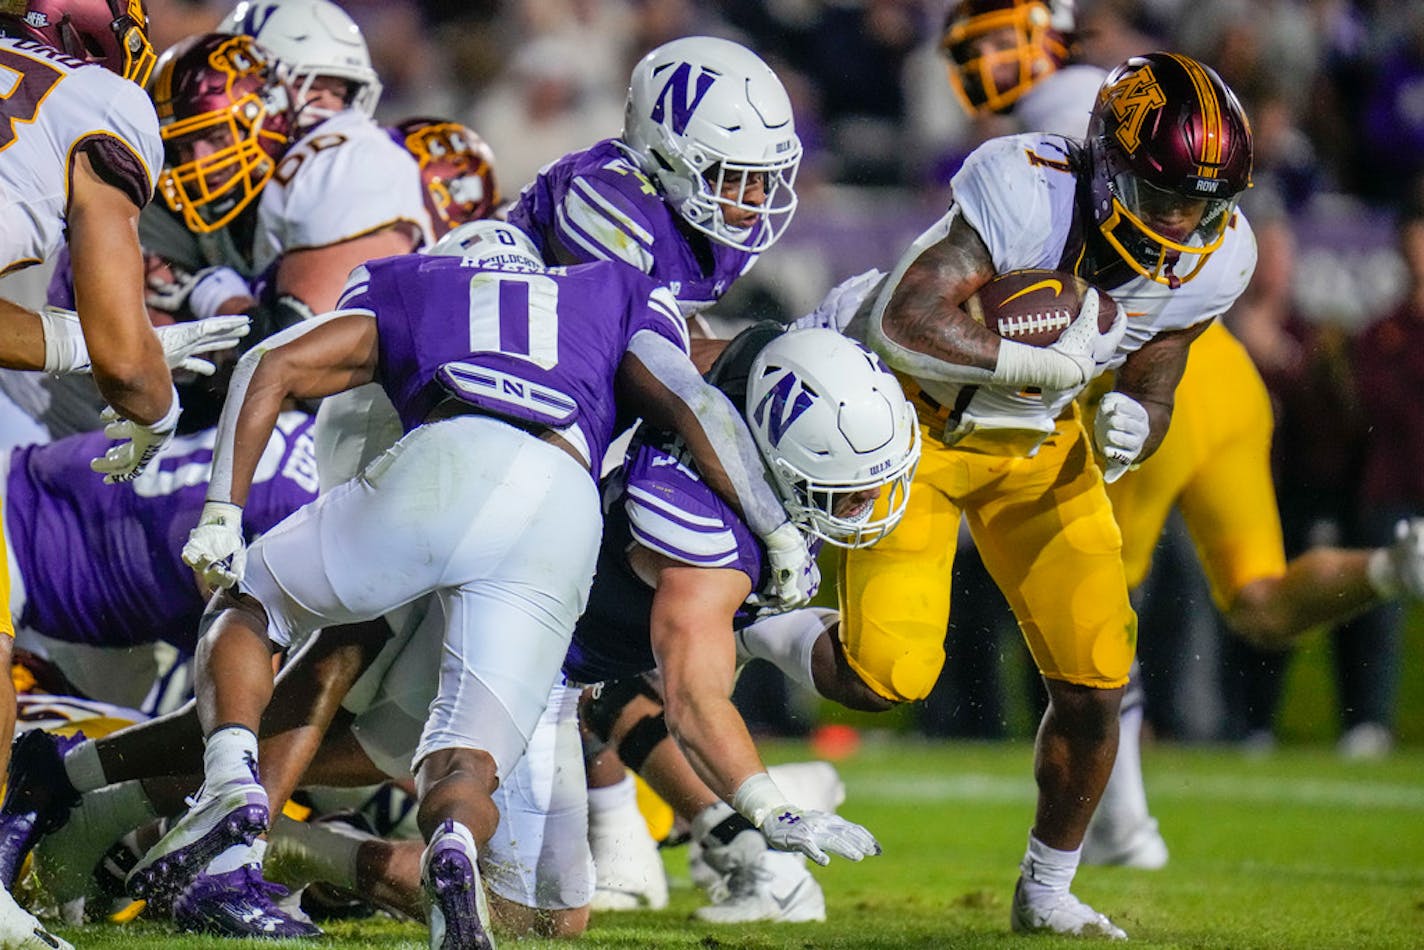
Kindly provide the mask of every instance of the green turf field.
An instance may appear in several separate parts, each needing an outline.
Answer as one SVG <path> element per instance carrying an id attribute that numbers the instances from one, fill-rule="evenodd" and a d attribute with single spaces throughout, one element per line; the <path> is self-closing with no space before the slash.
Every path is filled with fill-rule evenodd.
<path id="1" fill-rule="evenodd" d="M 1232 750 L 1149 748 L 1144 754 L 1154 809 L 1173 852 L 1169 867 L 1158 872 L 1084 868 L 1075 891 L 1126 929 L 1137 945 L 1168 948 L 1424 948 L 1424 752 L 1410 748 L 1381 763 L 1345 764 L 1328 749 L 1289 747 L 1265 759 L 1249 759 Z M 843 813 L 876 831 L 886 854 L 859 865 L 840 862 L 818 873 L 827 895 L 829 920 L 823 924 L 714 928 L 689 918 L 700 898 L 687 881 L 684 849 L 666 854 L 673 885 L 672 905 L 666 912 L 597 915 L 583 945 L 596 947 L 921 948 L 999 946 L 1010 939 L 1007 906 L 1032 811 L 1029 745 L 925 744 L 870 736 L 840 767 L 849 791 Z M 78 948 L 231 947 L 231 941 L 178 937 L 160 926 L 137 923 L 64 931 Z M 386 921 L 332 926 L 324 948 L 425 947 L 423 928 Z M 807 758 L 804 746 L 784 742 L 766 747 L 769 761 Z M 1036 938 L 1032 947 L 1079 946 L 1081 941 Z M 568 944 L 525 940 L 530 950 Z"/>

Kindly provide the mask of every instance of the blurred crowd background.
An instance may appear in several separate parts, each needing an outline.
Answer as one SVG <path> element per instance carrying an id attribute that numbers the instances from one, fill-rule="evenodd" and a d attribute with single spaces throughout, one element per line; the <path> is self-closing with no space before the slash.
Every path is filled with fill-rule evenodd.
<path id="1" fill-rule="evenodd" d="M 1424 149 L 1424 3 L 1415 0 L 1077 0 L 1079 58 L 1108 69 L 1132 54 L 1165 48 L 1186 52 L 1214 66 L 1241 96 L 1256 137 L 1254 186 L 1243 202 L 1261 243 L 1254 283 L 1228 321 L 1253 354 L 1277 401 L 1277 482 L 1289 554 L 1313 543 L 1375 544 L 1398 513 L 1424 514 Z M 342 0 L 363 28 L 385 90 L 377 118 L 391 122 L 422 113 L 457 118 L 477 130 L 494 149 L 501 186 L 509 199 L 547 162 L 620 131 L 627 75 L 643 52 L 678 35 L 711 34 L 737 39 L 757 50 L 780 74 L 791 93 L 806 154 L 797 183 L 802 204 L 788 232 L 720 308 L 744 316 L 789 317 L 807 311 L 834 282 L 873 266 L 886 267 L 919 231 L 945 211 L 951 174 L 974 145 L 1009 128 L 967 118 L 950 93 L 938 42 L 949 0 Z M 1424 696 L 1418 695 L 1420 620 L 1393 607 L 1307 642 L 1314 659 L 1305 673 L 1291 672 L 1292 657 L 1257 653 L 1219 633 L 1208 597 L 1179 529 L 1165 537 L 1142 615 L 1141 647 L 1150 722 L 1158 735 L 1189 741 L 1241 741 L 1263 750 L 1279 737 L 1338 737 L 1347 756 L 1383 755 L 1398 738 L 1424 742 Z M 991 738 L 1029 733 L 1040 694 L 1014 630 L 990 585 L 968 593 L 983 609 L 958 601 L 945 678 L 932 700 L 900 725 L 933 734 Z M 809 708 L 772 678 L 752 671 L 738 692 L 752 720 L 767 731 L 803 731 L 828 712 Z M 149 0 L 155 48 L 210 28 L 227 12 L 231 0 Z"/>

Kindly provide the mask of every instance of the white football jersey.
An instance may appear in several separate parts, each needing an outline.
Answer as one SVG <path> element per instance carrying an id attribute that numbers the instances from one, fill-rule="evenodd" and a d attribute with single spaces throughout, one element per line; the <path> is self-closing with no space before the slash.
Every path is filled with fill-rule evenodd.
<path id="1" fill-rule="evenodd" d="M 1021 131 L 1054 133 L 1077 138 L 1084 137 L 1097 94 L 1107 73 L 1101 68 L 1085 64 L 1074 64 L 1062 68 L 1035 82 L 1014 105 L 1011 114 Z"/>
<path id="2" fill-rule="evenodd" d="M 46 46 L 25 39 L 0 39 L 0 274 L 47 260 L 64 242 L 72 164 L 77 150 L 86 149 L 97 170 L 142 207 L 151 199 L 162 160 L 162 147 L 154 108 L 142 88 L 99 65 L 85 65 Z"/>
<path id="3" fill-rule="evenodd" d="M 998 273 L 1025 268 L 1059 269 L 1073 224 L 1077 177 L 1069 162 L 1069 142 L 1061 135 L 1031 133 L 992 139 L 975 150 L 952 180 L 954 202 L 946 216 L 921 235 L 902 257 L 890 279 L 896 284 L 910 263 L 925 248 L 943 239 L 955 217 L 962 215 L 984 241 Z M 1220 248 L 1177 291 L 1144 277 L 1136 277 L 1109 292 L 1127 312 L 1127 330 L 1110 369 L 1114 368 L 1158 333 L 1186 328 L 1223 315 L 1246 288 L 1256 263 L 1256 241 L 1244 216 L 1238 209 Z M 943 406 L 964 406 L 961 426 L 1053 432 L 1056 419 L 1080 390 L 1037 394 L 991 385 L 977 385 L 966 406 L 960 400 L 964 384 L 917 380 L 921 388 Z M 1082 226 L 1096 227 L 1089 219 Z"/>
<path id="4" fill-rule="evenodd" d="M 287 151 L 259 199 L 258 226 L 253 264 L 255 273 L 260 273 L 284 252 L 324 247 L 360 237 L 401 222 L 419 227 L 425 243 L 432 242 L 432 227 L 426 209 L 418 165 L 413 157 L 368 116 L 348 109 L 315 126 Z"/>

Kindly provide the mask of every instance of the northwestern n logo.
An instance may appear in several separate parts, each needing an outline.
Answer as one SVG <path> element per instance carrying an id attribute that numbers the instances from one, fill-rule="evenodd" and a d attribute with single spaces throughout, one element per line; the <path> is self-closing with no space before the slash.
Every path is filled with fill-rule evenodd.
<path id="1" fill-rule="evenodd" d="M 788 429 L 813 403 L 814 397 L 802 387 L 794 373 L 787 372 L 762 399 L 753 411 L 753 417 L 757 424 L 765 426 L 772 446 L 777 446 Z"/>
<path id="2" fill-rule="evenodd" d="M 653 122 L 662 124 L 670 114 L 672 132 L 680 135 L 685 132 L 688 122 L 707 92 L 717 79 L 717 74 L 702 68 L 698 75 L 695 89 L 690 88 L 692 64 L 680 63 L 675 67 L 658 94 L 650 117 Z"/>

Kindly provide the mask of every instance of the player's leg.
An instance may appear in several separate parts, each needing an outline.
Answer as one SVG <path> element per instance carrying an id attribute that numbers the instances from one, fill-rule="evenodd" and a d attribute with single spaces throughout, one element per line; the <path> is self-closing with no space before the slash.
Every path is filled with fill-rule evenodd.
<path id="1" fill-rule="evenodd" d="M 1059 437 L 1044 444 L 1037 456 L 1017 462 L 1011 490 L 970 510 L 969 524 L 989 571 L 1009 599 L 1050 694 L 1050 702 L 1037 734 L 1034 772 L 1040 795 L 1014 901 L 1011 920 L 1015 929 L 1120 936 L 1121 931 L 1070 893 L 1086 829 L 1112 769 L 1118 736 L 1118 713 L 1136 642 L 1136 618 L 1130 606 L 1122 568 L 1120 535 L 1080 425 L 1072 421 L 1060 424 Z"/>

